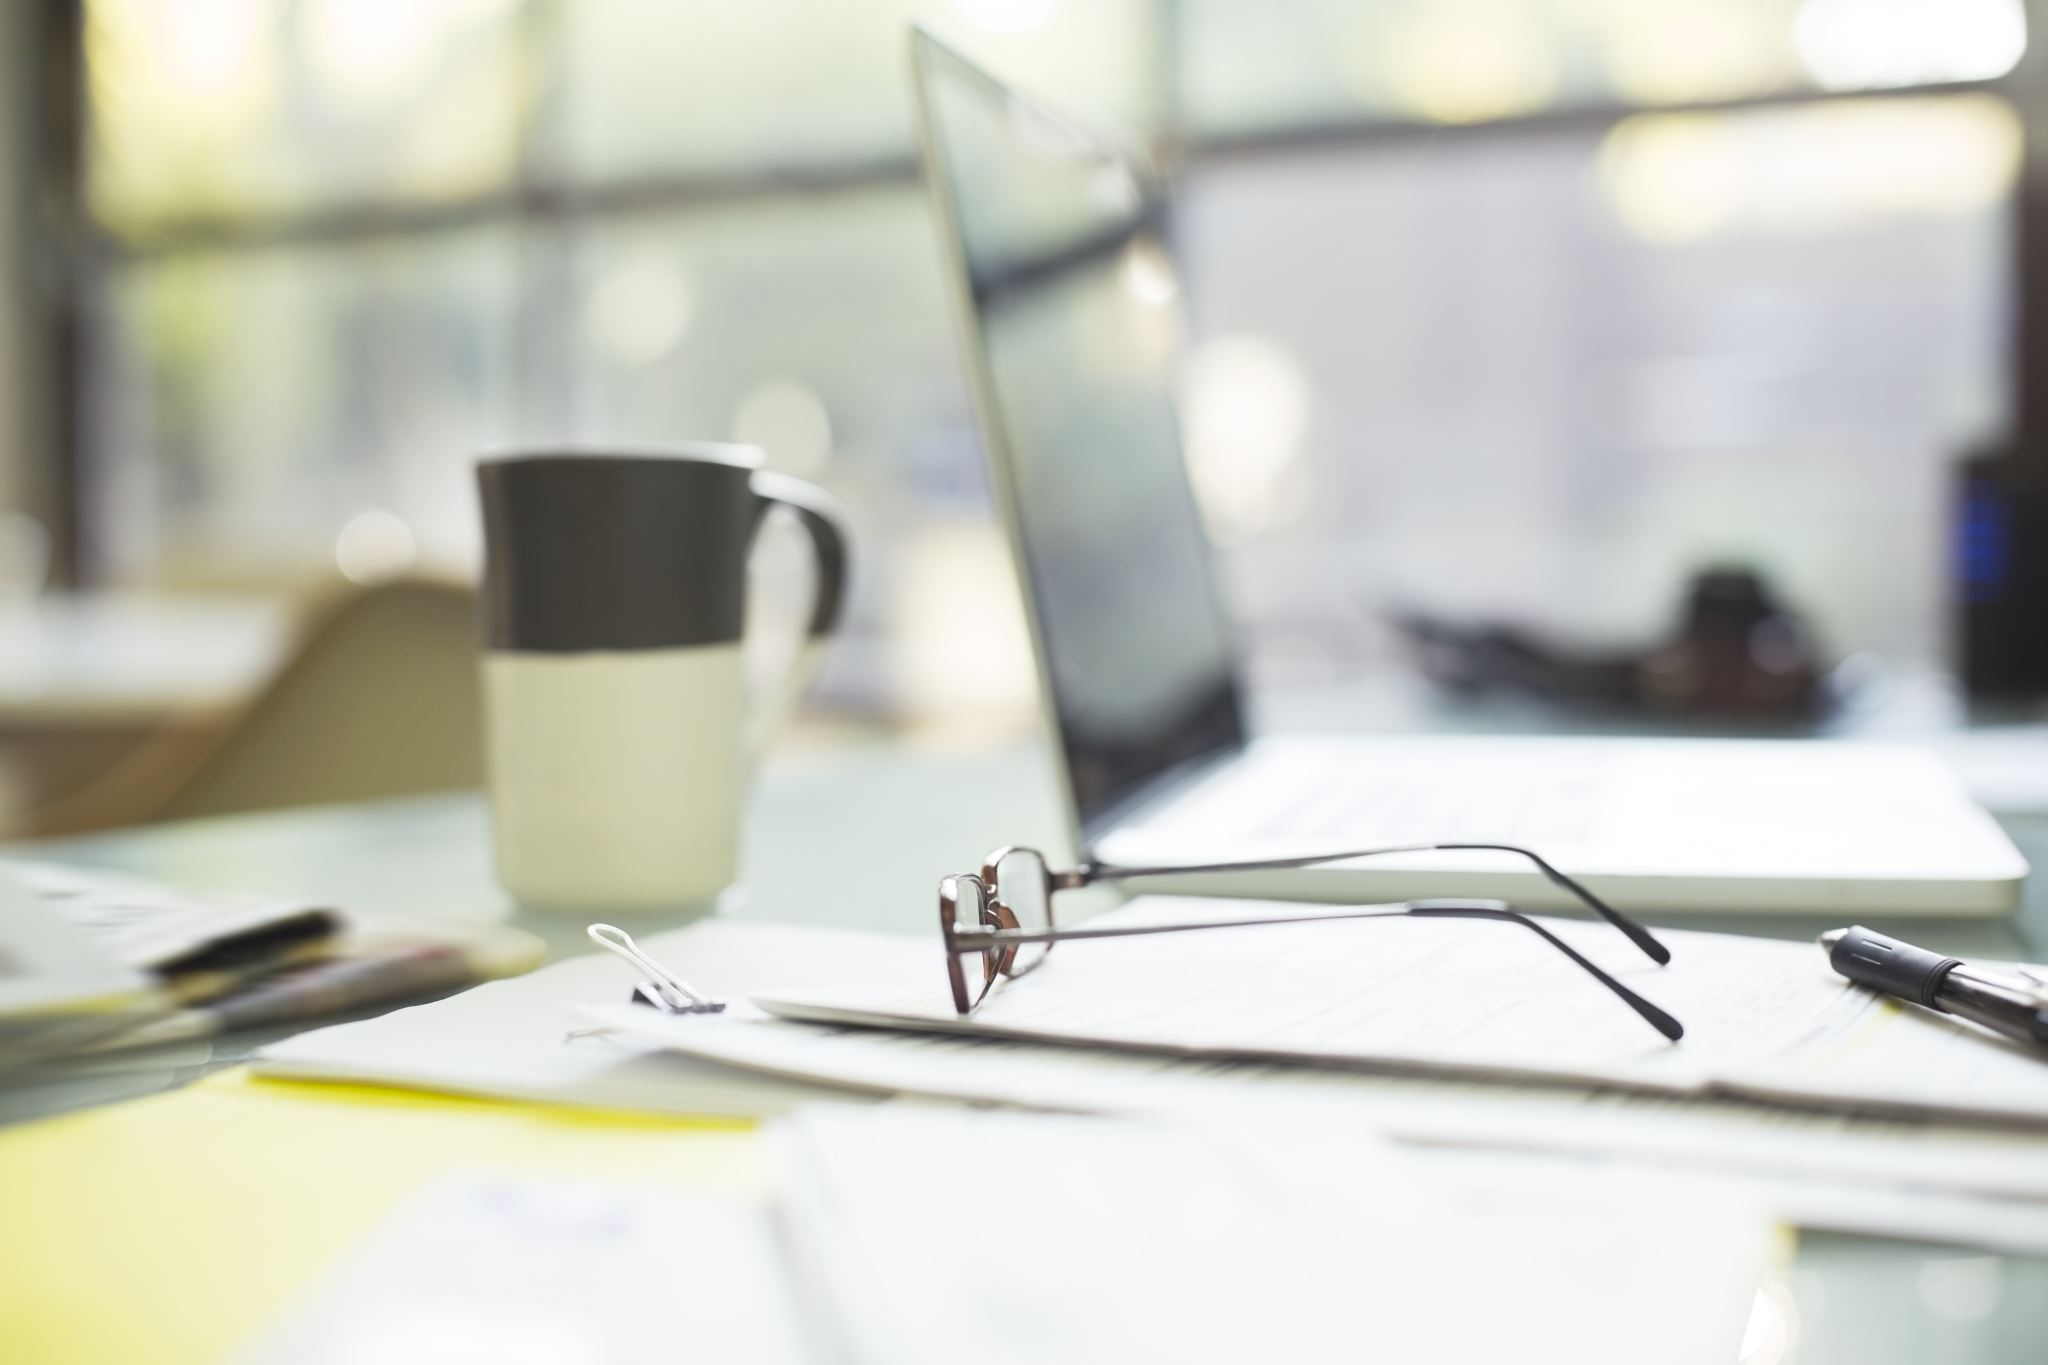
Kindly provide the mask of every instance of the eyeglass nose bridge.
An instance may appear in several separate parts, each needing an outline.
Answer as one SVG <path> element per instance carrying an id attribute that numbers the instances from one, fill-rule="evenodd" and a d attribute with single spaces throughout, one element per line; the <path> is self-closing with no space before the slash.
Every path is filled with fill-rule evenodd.
<path id="1" fill-rule="evenodd" d="M 993 916 L 996 922 L 992 927 L 998 930 L 1017 930 L 1021 928 L 1020 921 L 1008 905 L 992 897 L 987 903 L 989 913 Z M 1000 975 L 1009 975 L 1019 951 L 1017 945 L 1008 945 L 998 950 L 994 971 Z"/>

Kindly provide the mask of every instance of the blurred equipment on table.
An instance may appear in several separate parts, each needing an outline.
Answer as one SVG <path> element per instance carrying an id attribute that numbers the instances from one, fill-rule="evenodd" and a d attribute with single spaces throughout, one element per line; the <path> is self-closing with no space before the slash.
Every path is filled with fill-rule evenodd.
<path id="1" fill-rule="evenodd" d="M 1166 269 L 1161 243 L 1166 207 L 1144 165 L 999 81 L 921 29 L 913 60 L 929 182 L 949 257 L 991 470 L 1024 586 L 1049 722 L 1058 741 L 1074 838 L 1083 855 L 1112 863 L 1170 867 L 1293 857 L 1344 847 L 1453 843 L 1534 845 L 1598 893 L 1641 910 L 1776 911 L 1852 907 L 1860 914 L 2008 914 L 2026 865 L 2003 832 L 1931 758 L 1906 751 L 1804 742 L 1377 739 L 1334 735 L 1253 738 L 1248 726 L 1238 646 L 1227 619 L 1175 426 L 1172 300 L 1138 297 L 1124 284 L 1133 252 Z M 1203 894 L 1377 901 L 1471 894 L 1553 907 L 1570 901 L 1547 880 L 1491 851 L 1431 853 L 1321 869 L 1151 881 L 1149 888 Z M 1719 588 L 1702 602 L 1708 636 L 1675 658 L 1688 688 L 1713 696 L 1730 687 L 1714 644 L 1750 608 L 1722 606 Z M 1102 338 L 1099 349 L 1068 345 L 1069 328 Z"/>
<path id="2" fill-rule="evenodd" d="M 1956 578 L 1955 624 L 1963 685 L 1973 699 L 2010 701 L 2048 697 L 2048 632 L 2041 627 L 2041 604 L 2048 599 L 2048 464 L 2040 450 L 2023 448 L 1983 453 L 1960 463 L 1952 511 L 1952 554 Z"/>
<path id="3" fill-rule="evenodd" d="M 0 996 L 0 1073 L 82 1055 L 300 1022 L 427 997 L 533 967 L 544 954 L 538 938 L 508 926 L 447 921 L 381 919 L 311 904 L 255 896 L 192 892 L 121 876 L 27 862 L 0 863 L 8 933 L 16 940 L 61 937 L 75 946 L 66 959 L 8 951 L 0 963 L 23 957 L 22 981 L 0 979 L 17 999 Z M 40 975 L 51 987 L 28 992 Z M 126 981 L 126 989 L 110 990 L 108 981 Z"/>
<path id="4" fill-rule="evenodd" d="M 1796 729 L 1821 719 L 1825 711 L 1824 666 L 1802 617 L 1785 605 L 1760 573 L 1737 566 L 1708 569 L 1693 577 L 1679 621 L 1665 641 L 1636 651 L 1586 649 L 1547 638 L 1538 630 L 1505 624 L 1465 625 L 1417 612 L 1404 613 L 1396 622 L 1413 645 L 1421 670 L 1438 685 L 1461 695 L 1509 694 L 1537 699 L 1565 710 L 1660 721 Z"/>

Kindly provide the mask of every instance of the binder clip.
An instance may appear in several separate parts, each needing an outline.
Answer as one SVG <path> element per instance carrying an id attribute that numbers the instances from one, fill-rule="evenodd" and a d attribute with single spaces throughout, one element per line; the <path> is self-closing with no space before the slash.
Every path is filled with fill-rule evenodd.
<path id="1" fill-rule="evenodd" d="M 630 997 L 632 1002 L 651 1006 L 671 1015 L 708 1014 L 725 1011 L 726 1002 L 705 996 L 643 951 L 626 932 L 612 925 L 599 923 L 588 926 L 587 935 L 593 942 L 625 959 L 645 974 L 645 978 L 636 984 Z"/>

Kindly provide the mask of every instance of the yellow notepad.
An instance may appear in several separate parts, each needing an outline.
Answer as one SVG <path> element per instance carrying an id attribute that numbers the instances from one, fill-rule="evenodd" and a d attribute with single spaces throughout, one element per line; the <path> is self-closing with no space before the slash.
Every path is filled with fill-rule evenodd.
<path id="1" fill-rule="evenodd" d="M 212 1365 L 252 1337 L 374 1225 L 429 1179 L 467 1166 L 569 1172 L 694 1187 L 759 1189 L 767 1175 L 747 1124 L 417 1095 L 374 1088 L 261 1081 L 234 1070 L 172 1094 L 0 1131 L 0 1200 L 7 1232 L 0 1240 L 0 1359 L 49 1365 L 143 1359 L 162 1365 Z"/>

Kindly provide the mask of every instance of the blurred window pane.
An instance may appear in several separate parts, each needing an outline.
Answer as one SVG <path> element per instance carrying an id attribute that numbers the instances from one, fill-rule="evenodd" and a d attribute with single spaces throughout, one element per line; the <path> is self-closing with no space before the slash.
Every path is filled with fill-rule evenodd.
<path id="1" fill-rule="evenodd" d="M 1953 459 L 2000 428 L 2007 406 L 2004 340 L 2010 190 L 2020 157 L 2016 117 L 1989 95 L 1856 100 L 1734 114 L 1639 115 L 1602 134 L 1563 130 L 1490 143 L 1421 143 L 1213 165 L 1190 176 L 1178 218 L 1198 338 L 1187 422 L 1198 484 L 1211 431 L 1282 433 L 1262 467 L 1223 481 L 1215 512 L 1247 619 L 1273 648 L 1286 640 L 1376 647 L 1361 623 L 1402 606 L 1513 620 L 1598 639 L 1637 638 L 1668 624 L 1685 575 L 1715 560 L 1761 567 L 1817 620 L 1830 650 L 1875 649 L 1923 665 L 1942 658 L 1946 473 Z"/>
<path id="2" fill-rule="evenodd" d="M 1155 0 L 894 0 L 771 0 L 679 6 L 664 0 L 584 0 L 564 7 L 564 101 L 557 153 L 567 174 L 585 183 L 677 172 L 742 172 L 911 155 L 912 109 L 907 82 L 907 24 L 920 17 L 968 49 L 984 53 L 1012 78 L 1057 90 L 1064 102 L 1095 115 L 1140 125 L 1149 115 L 1153 93 Z"/>
<path id="3" fill-rule="evenodd" d="M 1250 6 L 1235 0 L 1178 0 L 1182 17 L 1181 114 L 1197 133 L 1256 131 L 1358 119 L 1473 123 L 1586 104 L 1650 106 L 1723 100 L 1804 90 L 1852 91 L 1993 78 L 2011 71 L 2026 48 L 2023 0 L 1383 0 L 1291 0 Z"/>
<path id="4" fill-rule="evenodd" d="M 478 449 L 512 436 L 515 238 L 507 229 L 425 234 L 346 246 L 191 255 L 121 268 L 110 279 L 101 318 L 92 488 L 97 536 L 110 570 L 126 578 L 215 578 L 271 570 L 294 576 L 332 555 L 341 531 L 358 515 L 380 508 L 402 520 L 424 558 L 457 561 L 475 553 L 469 463 Z"/>
<path id="5" fill-rule="evenodd" d="M 951 490 L 923 480 L 902 444 L 904 433 L 962 419 L 964 409 L 930 216 L 917 190 L 906 189 L 837 194 L 827 201 L 803 197 L 629 216 L 593 224 L 578 241 L 576 269 L 578 316 L 568 322 L 582 375 L 576 420 L 586 430 L 625 440 L 729 439 L 749 424 L 784 432 L 788 444 L 768 452 L 771 462 L 810 478 L 829 467 L 846 479 L 881 476 L 915 499 L 946 498 Z M 763 386 L 782 386 L 781 410 L 810 405 L 790 392 L 808 389 L 830 429 L 823 443 L 802 433 L 817 421 L 777 417 L 778 401 Z"/>
<path id="6" fill-rule="evenodd" d="M 515 0 L 88 0 L 86 49 L 91 107 L 90 198 L 96 214 L 117 228 L 138 228 L 160 218 L 278 213 L 368 200 L 442 200 L 504 187 L 517 165 L 522 98 Z"/>
<path id="7" fill-rule="evenodd" d="M 827 692 L 873 703 L 892 700 L 917 670 L 886 649 L 960 648 L 959 593 L 935 601 L 915 566 L 936 555 L 1001 602 L 1012 594 L 1006 563 L 986 522 L 987 492 L 957 359 L 930 213 L 919 190 L 909 187 L 636 215 L 596 223 L 577 243 L 571 316 L 563 328 L 581 373 L 574 423 L 579 440 L 603 444 L 738 439 L 763 446 L 769 466 L 818 482 L 842 500 L 857 534 L 857 556 L 840 655 L 869 653 L 864 663 L 837 666 Z M 809 569 L 798 555 L 769 558 L 766 591 L 785 600 L 808 591 Z M 957 526 L 964 518 L 983 527 L 963 540 Z"/>
<path id="8" fill-rule="evenodd" d="M 662 0 L 85 0 L 90 110 L 88 256 L 98 268 L 82 475 L 100 568 L 129 579 L 376 572 L 408 557 L 471 562 L 476 538 L 470 457 L 497 442 L 746 440 L 846 502 L 859 538 L 853 601 L 827 692 L 886 706 L 982 704 L 1024 679 L 1008 560 L 992 522 L 927 206 L 916 183 L 904 24 L 920 18 L 1015 82 L 1090 123 L 1167 133 L 1192 152 L 1172 236 L 1190 267 L 1185 444 L 1261 660 L 1305 649 L 1374 652 L 1373 610 L 1403 603 L 1516 617 L 1607 637 L 1660 625 L 1684 573 L 1711 557 L 1753 561 L 1816 613 L 1832 647 L 1938 654 L 1945 463 L 2005 415 L 2000 311 L 2018 122 L 1989 95 L 1856 99 L 1853 92 L 1999 77 L 2025 48 L 2022 0 L 895 0 L 675 4 Z M 1495 138 L 1374 137 L 1376 124 L 1503 121 L 1584 107 L 1642 109 L 1609 129 L 1560 124 Z M 808 580 L 800 542 L 771 538 L 762 558 L 766 597 L 800 598 Z M 1213 139 L 1301 128 L 1338 134 L 1316 152 L 1216 148 Z M 1124 262 L 1131 289 L 1171 295 L 1170 264 L 1155 250 Z M 1660 108 L 1790 93 L 1814 102 L 1733 115 Z M 797 194 L 785 172 L 822 172 L 844 183 Z"/>

